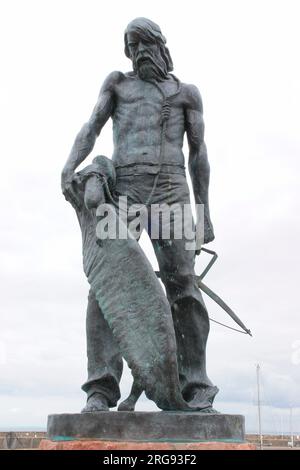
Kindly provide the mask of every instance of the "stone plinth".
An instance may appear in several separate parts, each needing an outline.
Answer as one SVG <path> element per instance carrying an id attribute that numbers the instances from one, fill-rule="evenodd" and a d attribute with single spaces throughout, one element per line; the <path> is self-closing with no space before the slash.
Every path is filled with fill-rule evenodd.
<path id="1" fill-rule="evenodd" d="M 170 441 L 186 443 L 203 441 L 208 442 L 217 442 L 221 441 L 228 442 L 243 443 L 245 438 L 244 417 L 240 415 L 216 414 L 210 414 L 195 412 L 108 412 L 50 415 L 48 419 L 47 438 L 52 441 L 68 441 L 82 439 L 108 441 L 121 441 L 126 443 L 133 441 L 161 442 Z"/>

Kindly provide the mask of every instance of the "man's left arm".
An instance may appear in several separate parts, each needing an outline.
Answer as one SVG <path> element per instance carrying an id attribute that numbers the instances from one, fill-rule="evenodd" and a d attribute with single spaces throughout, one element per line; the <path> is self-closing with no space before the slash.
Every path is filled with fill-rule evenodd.
<path id="1" fill-rule="evenodd" d="M 189 85 L 187 88 L 187 102 L 185 110 L 185 125 L 189 147 L 189 171 L 194 191 L 195 203 L 204 205 L 204 243 L 208 243 L 214 240 L 214 232 L 212 223 L 210 218 L 208 188 L 209 190 L 210 168 L 207 156 L 207 152 L 206 145 L 204 141 L 204 130 L 203 109 L 201 96 L 198 90 L 195 86 Z"/>

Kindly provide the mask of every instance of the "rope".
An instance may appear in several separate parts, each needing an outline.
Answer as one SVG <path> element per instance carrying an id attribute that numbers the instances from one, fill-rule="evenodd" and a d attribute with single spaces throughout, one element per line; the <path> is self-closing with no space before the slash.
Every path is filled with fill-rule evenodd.
<path id="1" fill-rule="evenodd" d="M 248 335 L 246 334 L 249 334 L 245 331 L 234 328 L 220 322 L 210 317 L 209 316 L 209 320 L 224 327 L 237 332 L 240 333 Z"/>
<path id="2" fill-rule="evenodd" d="M 161 134 L 160 145 L 159 166 L 158 171 L 156 175 L 154 180 L 152 189 L 146 201 L 145 206 L 150 205 L 153 195 L 156 189 L 160 174 L 162 165 L 164 160 L 165 148 L 166 135 L 167 123 L 169 119 L 171 110 L 171 105 L 170 100 L 179 94 L 181 90 L 181 84 L 178 78 L 171 74 L 177 83 L 177 88 L 176 92 L 171 95 L 167 97 L 165 93 L 158 83 L 154 81 L 149 80 L 148 82 L 155 86 L 162 95 L 164 100 L 162 107 L 161 114 Z"/>

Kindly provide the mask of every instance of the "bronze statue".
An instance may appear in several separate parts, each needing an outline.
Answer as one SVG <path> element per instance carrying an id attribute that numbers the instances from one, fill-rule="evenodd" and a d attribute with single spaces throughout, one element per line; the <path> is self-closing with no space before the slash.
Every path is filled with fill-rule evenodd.
<path id="1" fill-rule="evenodd" d="M 142 390 L 162 409 L 195 410 L 215 412 L 211 405 L 218 390 L 211 382 L 206 373 L 206 344 L 209 331 L 208 314 L 195 278 L 194 263 L 200 247 L 187 250 L 185 233 L 179 238 L 174 237 L 174 220 L 170 222 L 171 229 L 169 238 L 153 235 L 154 228 L 147 218 L 145 226 L 153 245 L 160 269 L 160 276 L 166 290 L 167 302 L 154 273 L 134 238 L 128 233 L 128 240 L 107 240 L 102 243 L 96 238 L 97 208 L 103 201 L 114 206 L 119 220 L 121 220 L 116 201 L 121 196 L 126 196 L 129 204 L 143 206 L 149 218 L 152 206 L 164 204 L 190 207 L 190 196 L 187 184 L 182 146 L 185 132 L 189 143 L 188 165 L 196 203 L 204 206 L 204 244 L 214 240 L 213 227 L 210 218 L 208 192 L 210 171 L 204 139 L 204 127 L 201 95 L 195 86 L 182 83 L 172 74 L 173 64 L 165 39 L 158 25 L 145 18 L 137 18 L 130 23 L 125 32 L 125 53 L 132 61 L 133 71 L 127 73 L 113 72 L 106 78 L 91 117 L 78 134 L 62 173 L 62 189 L 66 198 L 76 209 L 83 235 L 85 271 L 91 286 L 87 311 L 87 333 L 88 379 L 82 388 L 87 394 L 87 403 L 83 412 L 106 411 L 115 406 L 120 398 L 119 383 L 122 372 L 122 355 L 133 372 L 134 384 L 131 396 L 121 405 L 120 409 L 134 409 L 135 402 Z M 110 117 L 113 121 L 114 150 L 110 164 L 104 157 L 97 157 L 90 166 L 78 173 L 76 169 L 90 153 L 101 130 Z M 124 265 L 124 252 L 133 254 L 131 261 Z"/>

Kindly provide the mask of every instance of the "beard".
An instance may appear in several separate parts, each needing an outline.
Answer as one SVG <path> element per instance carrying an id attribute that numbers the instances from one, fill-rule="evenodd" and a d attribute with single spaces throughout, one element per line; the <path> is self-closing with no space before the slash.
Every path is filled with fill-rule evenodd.
<path id="1" fill-rule="evenodd" d="M 151 80 L 162 81 L 167 78 L 168 72 L 167 65 L 160 54 L 154 55 L 147 51 L 141 56 L 135 57 L 133 61 L 133 66 L 134 70 L 138 75 L 140 79 L 145 80 Z"/>

